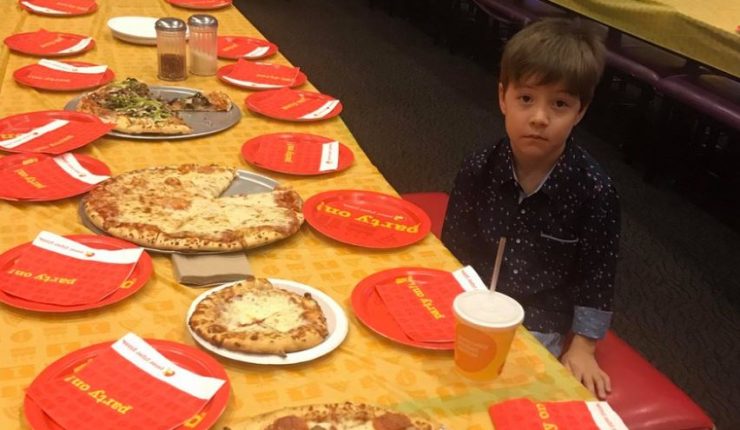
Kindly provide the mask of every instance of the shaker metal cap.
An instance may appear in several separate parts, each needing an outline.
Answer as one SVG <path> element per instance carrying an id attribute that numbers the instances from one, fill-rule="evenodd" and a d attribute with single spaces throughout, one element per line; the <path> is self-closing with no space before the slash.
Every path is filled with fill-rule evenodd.
<path id="1" fill-rule="evenodd" d="M 216 18 L 210 15 L 204 14 L 199 14 L 195 15 L 191 15 L 188 20 L 188 26 L 205 27 L 218 27 L 218 22 Z"/>
<path id="2" fill-rule="evenodd" d="M 178 18 L 171 17 L 159 18 L 155 23 L 155 29 L 159 31 L 173 31 L 173 32 L 186 30 L 186 25 L 184 21 Z"/>

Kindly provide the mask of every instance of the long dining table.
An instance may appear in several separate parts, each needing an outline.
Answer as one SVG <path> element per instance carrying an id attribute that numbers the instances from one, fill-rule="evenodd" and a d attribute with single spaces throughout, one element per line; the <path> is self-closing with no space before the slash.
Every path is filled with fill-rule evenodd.
<path id="1" fill-rule="evenodd" d="M 724 72 L 740 79 L 740 3 L 733 0 L 714 0 L 710 2 L 699 2 L 692 0 L 622 0 L 618 1 L 604 0 L 547 0 L 555 5 L 562 7 L 690 59 Z"/>
<path id="2" fill-rule="evenodd" d="M 249 364 L 216 356 L 230 378 L 231 392 L 224 412 L 211 428 L 236 430 L 252 416 L 288 406 L 349 401 L 370 403 L 424 416 L 454 429 L 487 429 L 492 427 L 487 410 L 490 405 L 510 398 L 527 397 L 537 401 L 588 400 L 594 397 L 523 328 L 519 329 L 502 374 L 493 381 L 475 382 L 456 373 L 452 352 L 414 348 L 384 338 L 363 325 L 353 313 L 350 295 L 360 280 L 378 271 L 400 267 L 420 267 L 456 271 L 461 263 L 431 234 L 415 244 L 398 249 L 375 250 L 339 243 L 304 225 L 296 236 L 246 252 L 255 276 L 293 280 L 323 291 L 339 303 L 349 320 L 349 332 L 343 343 L 329 354 L 305 363 L 286 365 Z M 240 149 L 245 140 L 272 132 L 304 132 L 330 137 L 351 148 L 356 159 L 347 171 L 318 176 L 300 176 L 258 171 L 298 191 L 304 200 L 320 192 L 336 189 L 370 190 L 393 195 L 398 195 L 362 149 L 340 117 L 309 123 L 281 122 L 250 112 L 243 103 L 249 91 L 224 84 L 214 76 L 188 76 L 186 82 L 168 83 L 157 79 L 157 47 L 126 43 L 115 38 L 105 23 L 113 16 L 177 17 L 186 20 L 194 11 L 175 7 L 162 0 L 98 0 L 99 8 L 92 14 L 73 17 L 53 17 L 31 14 L 10 1 L 2 2 L 1 37 L 41 29 L 79 33 L 94 37 L 96 48 L 73 59 L 108 65 L 120 80 L 131 76 L 151 84 L 225 91 L 242 110 L 240 122 L 232 128 L 217 134 L 184 140 L 136 140 L 106 136 L 74 152 L 99 159 L 109 166 L 113 175 L 145 167 L 188 163 L 215 164 L 257 171 L 240 157 Z M 5 430 L 30 428 L 23 410 L 24 392 L 38 374 L 57 359 L 89 345 L 116 340 L 130 331 L 148 339 L 163 339 L 196 346 L 186 327 L 186 313 L 193 300 L 204 290 L 178 284 L 169 255 L 151 252 L 155 272 L 147 284 L 133 296 L 109 306 L 75 313 L 32 312 L 0 303 L 0 428 Z M 60 235 L 91 234 L 78 217 L 79 197 L 43 203 L 0 201 L 0 252 L 30 241 L 43 229 Z M 3 49 L 0 53 L 0 117 L 26 112 L 60 109 L 80 92 L 42 91 L 15 83 L 12 72 L 39 59 Z M 219 19 L 219 34 L 264 37 L 234 6 L 206 12 Z M 290 62 L 280 53 L 266 61 L 286 65 Z M 345 103 L 344 109 L 364 109 L 359 105 Z M 308 70 L 309 82 L 302 89 L 314 90 Z M 219 67 L 231 62 L 219 59 Z"/>

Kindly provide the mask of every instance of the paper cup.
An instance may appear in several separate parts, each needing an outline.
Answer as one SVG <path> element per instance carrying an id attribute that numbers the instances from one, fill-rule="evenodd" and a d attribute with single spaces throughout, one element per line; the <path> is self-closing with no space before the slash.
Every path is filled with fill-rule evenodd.
<path id="1" fill-rule="evenodd" d="M 520 304 L 513 299 L 498 292 L 492 293 L 486 290 L 472 290 L 460 294 L 454 299 L 453 308 L 456 321 L 455 333 L 454 358 L 457 369 L 463 375 L 474 380 L 489 380 L 498 376 L 501 372 L 517 328 L 521 323 L 524 317 L 524 311 Z"/>

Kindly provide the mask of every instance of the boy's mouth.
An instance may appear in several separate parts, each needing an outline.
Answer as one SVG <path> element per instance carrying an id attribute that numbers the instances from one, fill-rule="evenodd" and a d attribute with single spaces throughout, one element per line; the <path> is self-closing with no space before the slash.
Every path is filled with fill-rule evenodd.
<path id="1" fill-rule="evenodd" d="M 543 136 L 535 134 L 529 134 L 524 136 L 524 138 L 526 138 L 538 140 L 548 140 Z"/>

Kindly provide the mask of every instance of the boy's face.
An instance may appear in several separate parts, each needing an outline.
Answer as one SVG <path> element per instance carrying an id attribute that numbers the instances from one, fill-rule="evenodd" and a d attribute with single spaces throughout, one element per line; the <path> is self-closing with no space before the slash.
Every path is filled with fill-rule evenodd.
<path id="1" fill-rule="evenodd" d="M 505 127 L 510 140 L 515 159 L 520 164 L 554 163 L 562 153 L 567 139 L 572 129 L 581 119 L 586 111 L 586 106 L 582 107 L 579 97 L 567 92 L 561 83 L 542 85 L 534 84 L 538 81 L 531 78 L 523 82 L 510 83 L 506 89 L 499 83 L 499 98 L 500 108 L 505 117 Z"/>

